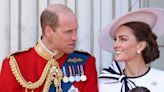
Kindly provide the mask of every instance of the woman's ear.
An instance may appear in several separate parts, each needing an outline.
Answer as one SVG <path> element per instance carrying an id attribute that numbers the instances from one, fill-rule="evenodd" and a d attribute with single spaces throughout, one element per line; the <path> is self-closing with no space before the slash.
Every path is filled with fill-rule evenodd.
<path id="1" fill-rule="evenodd" d="M 137 53 L 139 54 L 145 49 L 147 44 L 146 41 L 142 41 L 138 43 L 140 44 L 137 45 Z"/>

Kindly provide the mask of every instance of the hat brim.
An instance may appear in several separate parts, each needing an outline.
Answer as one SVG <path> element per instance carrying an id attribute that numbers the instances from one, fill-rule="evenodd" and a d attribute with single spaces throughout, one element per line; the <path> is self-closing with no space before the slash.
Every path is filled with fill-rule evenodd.
<path id="1" fill-rule="evenodd" d="M 115 34 L 118 27 L 123 24 L 130 22 L 137 22 L 135 21 L 147 23 L 151 28 L 152 30 L 157 36 L 158 37 L 164 34 L 164 24 L 163 26 L 164 20 L 164 11 L 163 9 L 155 8 L 142 8 L 144 9 L 140 9 L 135 11 L 129 12 L 126 14 L 114 20 L 102 30 L 99 36 L 99 41 L 100 47 L 107 51 L 111 52 L 115 52 L 114 51 L 113 47 Z"/>

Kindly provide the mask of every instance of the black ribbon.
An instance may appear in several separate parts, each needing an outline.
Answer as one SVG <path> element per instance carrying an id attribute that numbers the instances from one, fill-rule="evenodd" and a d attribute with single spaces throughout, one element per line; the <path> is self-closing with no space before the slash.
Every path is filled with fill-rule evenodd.
<path id="1" fill-rule="evenodd" d="M 109 79 L 109 83 L 112 82 L 121 82 L 122 84 L 121 88 L 121 92 L 127 92 L 131 89 L 136 87 L 136 85 L 124 75 L 119 65 L 116 61 L 113 61 L 110 67 L 108 68 L 110 69 L 103 69 L 102 74 L 100 74 L 99 80 L 102 81 L 100 80 L 104 81 L 103 80 L 105 81 Z"/>

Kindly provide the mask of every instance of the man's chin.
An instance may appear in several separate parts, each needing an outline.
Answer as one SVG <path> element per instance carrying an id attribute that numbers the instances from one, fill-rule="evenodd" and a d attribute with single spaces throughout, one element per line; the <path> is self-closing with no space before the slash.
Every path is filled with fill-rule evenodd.
<path id="1" fill-rule="evenodd" d="M 66 54 L 69 54 L 73 52 L 75 50 L 73 49 L 65 51 Z"/>

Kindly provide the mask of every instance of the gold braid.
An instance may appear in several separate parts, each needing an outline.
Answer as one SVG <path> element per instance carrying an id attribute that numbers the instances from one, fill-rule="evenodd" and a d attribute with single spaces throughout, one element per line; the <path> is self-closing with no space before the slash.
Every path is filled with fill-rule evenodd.
<path id="1" fill-rule="evenodd" d="M 17 81 L 18 79 L 19 84 L 23 86 L 24 88 L 33 90 L 41 86 L 44 82 L 48 74 L 50 68 L 52 64 L 53 60 L 49 60 L 45 67 L 41 76 L 38 81 L 34 82 L 35 83 L 29 82 L 27 82 L 23 77 L 18 66 L 15 58 L 13 57 L 15 56 L 10 56 L 10 61 L 9 62 L 11 69 L 12 72 L 16 78 Z M 44 86 L 48 86 L 50 85 L 46 85 Z M 45 92 L 44 89 L 43 92 Z"/>
<path id="2" fill-rule="evenodd" d="M 61 68 L 60 70 L 59 65 L 55 59 L 51 59 L 50 62 L 52 62 L 50 71 L 49 72 L 44 85 L 43 92 L 48 92 L 49 90 L 50 84 L 51 86 L 52 81 L 54 81 L 54 85 L 55 85 L 56 89 L 56 92 L 62 92 L 61 85 L 61 81 L 63 76 L 62 73 Z M 55 71 L 54 69 L 53 71 L 53 67 L 56 67 Z M 56 78 L 58 80 L 56 81 L 53 80 Z M 55 75 L 55 77 L 53 76 Z M 57 71 L 59 72 L 56 72 Z"/>
<path id="3" fill-rule="evenodd" d="M 52 82 L 51 81 L 53 80 L 53 76 L 50 72 L 49 70 L 49 72 L 46 79 L 43 90 L 43 92 L 48 92 L 49 90 L 49 88 Z M 52 59 L 49 61 L 53 62 L 53 59 Z M 52 65 L 52 64 L 51 63 L 51 65 Z"/>

